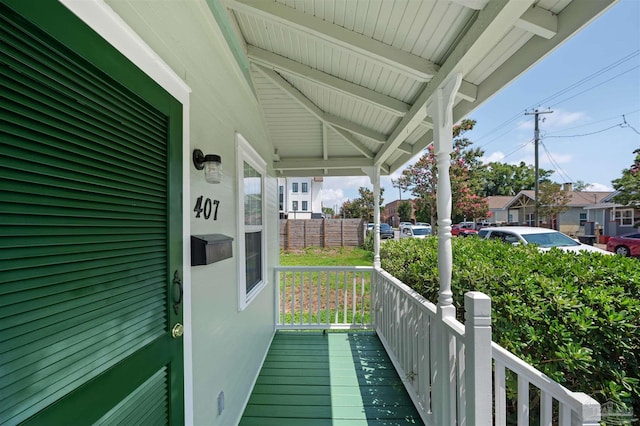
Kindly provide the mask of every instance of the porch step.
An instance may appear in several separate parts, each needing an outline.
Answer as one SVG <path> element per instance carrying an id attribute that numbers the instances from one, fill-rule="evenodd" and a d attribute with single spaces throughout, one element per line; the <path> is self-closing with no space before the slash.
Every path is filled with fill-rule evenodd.
<path id="1" fill-rule="evenodd" d="M 241 426 L 259 425 L 298 426 L 333 425 L 354 426 L 423 424 L 421 419 L 377 336 L 372 332 L 352 332 L 335 333 L 309 332 L 277 332 L 240 423 Z"/>

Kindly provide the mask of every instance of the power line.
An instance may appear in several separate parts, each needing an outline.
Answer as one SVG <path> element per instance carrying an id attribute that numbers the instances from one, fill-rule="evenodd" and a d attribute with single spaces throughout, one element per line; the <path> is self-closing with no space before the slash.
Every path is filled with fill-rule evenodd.
<path id="1" fill-rule="evenodd" d="M 614 76 L 606 80 L 588 88 L 569 97 L 555 103 L 552 107 L 564 102 L 565 102 L 576 97 L 580 95 L 596 88 L 612 80 L 621 76 L 638 68 L 640 68 L 640 65 L 638 65 Z"/>
<path id="2" fill-rule="evenodd" d="M 555 170 L 562 179 L 566 182 L 575 182 L 559 165 L 552 156 L 550 152 L 544 143 L 542 141 L 540 142 L 550 163 L 556 170 Z"/>
<path id="3" fill-rule="evenodd" d="M 532 142 L 533 142 L 533 139 L 530 140 L 522 144 L 517 148 L 513 151 L 503 157 L 503 159 L 505 159 L 519 151 L 526 147 L 526 146 Z"/>
<path id="4" fill-rule="evenodd" d="M 624 125 L 621 127 L 627 127 L 631 128 L 634 132 L 640 135 L 640 131 L 639 133 L 638 130 L 637 130 L 626 121 L 626 118 L 624 114 L 621 116 L 623 117 Z"/>
<path id="5" fill-rule="evenodd" d="M 619 119 L 620 115 L 616 115 L 614 116 L 595 121 L 591 122 L 588 124 L 589 126 L 604 122 L 610 121 L 615 119 Z M 556 132 L 563 132 L 571 130 L 578 128 L 584 128 L 586 124 L 579 124 L 579 125 L 562 129 Z M 623 119 L 627 125 L 625 117 L 626 116 L 640 112 L 640 108 L 632 111 L 623 113 L 622 115 Z"/>
<path id="6" fill-rule="evenodd" d="M 632 52 L 612 63 L 591 74 L 575 83 L 572 84 L 550 96 L 529 107 L 528 109 L 532 109 L 546 102 L 548 102 L 581 85 L 618 66 L 632 59 L 640 54 L 640 49 Z M 504 130 L 504 128 L 518 119 L 522 115 L 522 110 L 516 114 L 478 138 L 475 138 L 476 142 L 480 141 L 489 136 L 494 135 L 497 130 Z M 614 79 L 636 68 L 634 67 L 599 84 L 575 95 L 573 97 L 577 96 Z M 480 147 L 483 148 L 503 136 L 514 130 L 513 128 L 493 138 Z M 563 102 L 572 98 L 567 98 L 557 103 Z"/>
<path id="7" fill-rule="evenodd" d="M 596 134 L 602 133 L 616 127 L 623 127 L 625 123 L 620 123 L 613 126 L 608 127 L 604 129 L 588 133 L 583 134 L 571 135 L 561 136 L 563 135 L 545 135 L 545 139 L 554 138 L 571 138 L 589 136 Z"/>
<path id="8" fill-rule="evenodd" d="M 630 60 L 634 57 L 640 55 L 640 50 L 636 50 L 624 57 L 608 65 L 576 82 L 571 85 L 540 101 L 540 104 L 548 102 L 560 96 L 585 83 L 626 62 Z"/>

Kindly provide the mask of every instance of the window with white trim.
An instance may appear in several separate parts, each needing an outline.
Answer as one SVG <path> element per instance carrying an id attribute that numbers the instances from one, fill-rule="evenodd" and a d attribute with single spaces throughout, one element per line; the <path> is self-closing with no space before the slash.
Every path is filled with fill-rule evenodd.
<path id="1" fill-rule="evenodd" d="M 580 213 L 579 216 L 579 224 L 580 226 L 584 226 L 587 221 L 587 213 Z"/>
<path id="2" fill-rule="evenodd" d="M 264 191 L 266 168 L 266 163 L 240 134 L 236 134 L 237 173 L 238 179 L 238 210 L 239 214 L 238 227 L 238 272 L 239 280 L 238 293 L 239 309 L 243 310 L 266 285 L 266 239 L 263 213 L 265 209 Z"/>
<path id="3" fill-rule="evenodd" d="M 301 192 L 303 193 L 307 193 L 308 191 L 308 184 L 307 182 L 303 182 L 301 185 Z"/>
<path id="4" fill-rule="evenodd" d="M 292 192 L 297 193 L 298 191 L 298 184 L 297 182 L 293 182 L 292 185 Z"/>
<path id="5" fill-rule="evenodd" d="M 308 202 L 306 201 L 302 201 L 302 211 L 307 211 L 308 209 Z"/>
<path id="6" fill-rule="evenodd" d="M 621 226 L 632 226 L 634 223 L 634 209 L 618 209 L 611 212 L 611 216 L 612 221 L 616 221 Z"/>

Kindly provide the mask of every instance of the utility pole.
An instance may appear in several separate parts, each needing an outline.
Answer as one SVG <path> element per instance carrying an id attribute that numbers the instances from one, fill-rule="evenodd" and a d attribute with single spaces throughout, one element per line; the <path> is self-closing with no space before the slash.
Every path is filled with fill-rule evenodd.
<path id="1" fill-rule="evenodd" d="M 535 173 L 534 194 L 535 201 L 534 210 L 534 219 L 535 227 L 539 227 L 538 212 L 539 188 L 539 120 L 539 115 L 542 114 L 554 113 L 550 110 L 541 112 L 536 109 L 532 112 L 525 112 L 525 115 L 534 115 L 535 117 L 534 137 L 535 143 L 535 160 L 534 169 Z"/>

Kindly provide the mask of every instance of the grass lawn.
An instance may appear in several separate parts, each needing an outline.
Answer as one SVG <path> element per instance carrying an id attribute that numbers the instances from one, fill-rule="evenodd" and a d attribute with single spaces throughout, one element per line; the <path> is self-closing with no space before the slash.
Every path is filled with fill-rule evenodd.
<path id="1" fill-rule="evenodd" d="M 351 247 L 321 248 L 319 247 L 311 247 L 300 250 L 292 251 L 287 251 L 281 250 L 280 257 L 280 264 L 284 266 L 372 266 L 373 262 L 373 253 L 359 248 Z"/>

